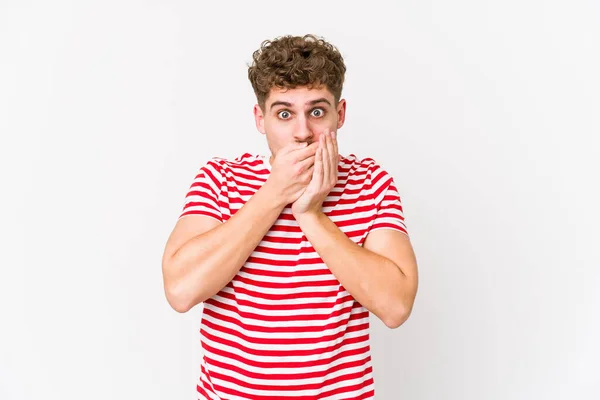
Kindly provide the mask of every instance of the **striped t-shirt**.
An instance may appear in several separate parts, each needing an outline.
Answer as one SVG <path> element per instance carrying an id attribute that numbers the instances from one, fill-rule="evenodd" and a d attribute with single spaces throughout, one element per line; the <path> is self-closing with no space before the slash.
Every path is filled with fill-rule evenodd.
<path id="1" fill-rule="evenodd" d="M 283 211 L 235 277 L 218 293 L 204 302 L 200 333 L 202 348 L 202 356 L 197 390 L 199 399 L 240 399 L 257 400 L 292 399 L 374 399 L 374 386 L 369 338 L 369 312 L 348 293 L 323 262 L 299 227 L 291 212 L 291 203 Z M 379 229 L 395 229 L 408 235 L 399 194 L 391 175 L 371 158 L 359 159 L 352 153 L 348 157 L 340 156 L 338 167 L 338 182 L 323 203 L 323 211 L 350 239 L 361 246 L 369 232 Z M 271 170 L 268 156 L 245 153 L 233 160 L 214 157 L 201 167 L 187 194 L 181 215 L 200 214 L 225 222 L 266 182 Z"/>

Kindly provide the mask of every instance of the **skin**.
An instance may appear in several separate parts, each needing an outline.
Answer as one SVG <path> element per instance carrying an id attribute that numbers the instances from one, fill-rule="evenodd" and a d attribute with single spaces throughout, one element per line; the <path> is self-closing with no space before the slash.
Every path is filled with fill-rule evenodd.
<path id="1" fill-rule="evenodd" d="M 270 159 L 272 163 L 278 152 L 287 145 L 294 143 L 316 143 L 326 130 L 335 132 L 343 126 L 345 120 L 346 106 L 346 99 L 341 99 L 336 105 L 334 97 L 329 90 L 324 87 L 309 89 L 305 87 L 284 90 L 276 88 L 271 89 L 270 93 L 265 103 L 264 111 L 257 103 L 254 107 L 254 113 L 257 130 L 266 136 L 272 155 Z M 325 101 L 315 102 L 321 99 Z"/>
<path id="2" fill-rule="evenodd" d="M 258 105 L 254 108 L 257 127 L 261 133 L 265 134 L 272 153 L 270 160 L 272 169 L 266 182 L 234 216 L 224 223 L 203 215 L 188 215 L 179 219 L 166 244 L 162 264 L 165 294 L 172 309 L 183 313 L 217 293 L 235 276 L 243 264 L 276 221 L 286 205 L 292 204 L 292 212 L 301 229 L 331 272 L 347 291 L 363 306 L 391 328 L 397 328 L 405 322 L 412 311 L 418 284 L 417 262 L 408 235 L 395 230 L 381 229 L 369 233 L 361 246 L 355 243 L 342 232 L 333 221 L 322 212 L 322 203 L 337 181 L 337 165 L 338 161 L 337 130 L 343 125 L 346 107 L 344 99 L 336 104 L 326 88 L 311 89 L 298 88 L 287 91 L 273 90 L 267 98 L 264 112 Z"/>
<path id="3" fill-rule="evenodd" d="M 346 102 L 343 98 L 336 104 L 333 94 L 325 87 L 309 89 L 305 87 L 285 90 L 276 88 L 272 89 L 265 104 L 265 111 L 257 104 L 254 108 L 254 112 L 257 128 L 261 133 L 267 136 L 267 141 L 272 154 L 269 162 L 277 168 L 277 154 L 288 146 L 298 143 L 312 144 L 316 148 L 313 161 L 310 167 L 311 179 L 300 197 L 293 202 L 292 211 L 295 216 L 309 212 L 320 211 L 323 201 L 337 182 L 337 166 L 339 159 L 337 141 L 337 130 L 343 126 L 346 108 Z"/>
<path id="4" fill-rule="evenodd" d="M 409 238 L 406 234 L 390 229 L 379 229 L 368 234 L 362 246 L 356 244 L 322 212 L 322 203 L 337 182 L 338 149 L 337 130 L 343 126 L 347 102 L 343 99 L 335 104 L 333 95 L 325 87 L 309 89 L 304 86 L 292 89 L 284 90 L 275 88 L 271 90 L 263 108 L 255 104 L 254 112 L 257 129 L 266 136 L 271 152 L 270 162 L 273 167 L 271 176 L 265 185 L 273 194 L 284 196 L 287 202 L 292 204 L 292 212 L 301 229 L 330 270 L 342 285 L 356 300 L 382 320 L 390 328 L 397 328 L 407 320 L 412 311 L 418 287 L 418 271 L 416 257 Z M 293 146 L 298 143 L 310 143 L 309 148 L 314 148 L 314 156 L 309 156 L 305 150 Z M 295 184 L 297 191 L 284 190 Z M 287 163 L 278 162 L 284 156 Z"/>

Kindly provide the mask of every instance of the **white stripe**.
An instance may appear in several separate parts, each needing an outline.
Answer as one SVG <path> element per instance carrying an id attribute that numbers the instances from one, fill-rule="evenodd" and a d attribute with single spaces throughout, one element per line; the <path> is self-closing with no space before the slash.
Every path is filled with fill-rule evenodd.
<path id="1" fill-rule="evenodd" d="M 280 363 L 284 362 L 289 363 L 307 363 L 308 365 L 304 367 L 275 368 L 269 368 L 269 372 L 284 374 L 303 373 L 307 373 L 324 371 L 328 369 L 330 365 L 334 366 L 345 363 L 359 361 L 370 355 L 368 350 L 362 351 L 358 353 L 341 357 L 336 361 L 329 364 L 325 364 L 317 366 L 310 365 L 310 363 L 323 359 L 328 359 L 333 357 L 337 354 L 355 350 L 363 349 L 368 345 L 368 341 L 364 341 L 359 343 L 353 343 L 344 345 L 339 348 L 332 351 L 306 356 L 259 356 L 248 354 L 238 354 L 239 358 L 240 357 L 256 363 Z M 236 359 L 227 357 L 214 353 L 208 349 L 202 349 L 203 354 L 210 358 L 225 364 L 229 364 L 245 371 L 253 373 L 265 373 L 266 369 L 245 363 Z M 237 354 L 238 350 L 234 348 L 227 347 L 203 337 L 203 340 L 212 347 L 218 350 Z M 211 371 L 214 366 L 210 365 Z"/>
<path id="2" fill-rule="evenodd" d="M 335 323 L 348 318 L 351 314 L 351 310 L 345 312 L 333 317 L 333 316 L 325 320 L 287 320 L 284 318 L 280 320 L 266 321 L 268 320 L 245 317 L 241 317 L 238 313 L 218 307 L 208 303 L 204 305 L 204 309 L 210 309 L 216 313 L 233 319 L 248 325 L 255 325 L 271 329 L 275 328 L 290 327 L 317 327 Z M 203 318 L 211 318 L 210 316 L 205 314 Z M 213 323 L 222 323 L 218 320 Z M 336 307 L 337 310 L 340 307 Z"/>
<path id="3" fill-rule="evenodd" d="M 229 330 L 238 332 L 244 336 L 259 338 L 270 338 L 274 340 L 283 339 L 291 339 L 295 338 L 302 339 L 311 339 L 334 334 L 347 329 L 353 326 L 364 324 L 369 322 L 369 315 L 359 319 L 349 320 L 347 325 L 343 325 L 336 327 L 332 327 L 314 332 L 309 331 L 291 332 L 266 332 L 249 330 L 228 321 L 217 319 L 205 314 L 204 316 L 205 320 Z M 334 325 L 344 318 L 331 318 L 327 321 L 323 321 L 322 326 L 330 325 Z M 356 308 L 350 314 L 350 316 L 366 311 L 364 308 Z M 235 321 L 239 321 L 239 318 L 234 317 Z M 307 324 L 302 326 L 311 326 Z M 209 329 L 206 325 L 205 329 Z"/>

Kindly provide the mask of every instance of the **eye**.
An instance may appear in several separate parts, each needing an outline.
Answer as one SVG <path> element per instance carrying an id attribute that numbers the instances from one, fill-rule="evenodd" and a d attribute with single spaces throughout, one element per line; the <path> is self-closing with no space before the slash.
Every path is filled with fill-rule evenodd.
<path id="1" fill-rule="evenodd" d="M 316 108 L 311 111 L 311 114 L 316 117 L 322 117 L 324 114 L 325 113 L 323 109 L 319 108 Z"/>
<path id="2" fill-rule="evenodd" d="M 278 113 L 278 116 L 283 119 L 288 119 L 290 112 L 286 110 L 283 110 Z"/>

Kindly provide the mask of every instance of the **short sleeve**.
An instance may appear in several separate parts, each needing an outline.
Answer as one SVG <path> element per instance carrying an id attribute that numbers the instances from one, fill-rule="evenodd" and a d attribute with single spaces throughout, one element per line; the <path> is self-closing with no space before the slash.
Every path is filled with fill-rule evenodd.
<path id="1" fill-rule="evenodd" d="M 399 231 L 409 236 L 405 221 L 404 212 L 401 198 L 395 183 L 394 179 L 389 173 L 377 165 L 372 172 L 372 183 L 373 197 L 377 211 L 375 217 L 373 224 L 371 225 L 370 232 L 379 229 L 391 229 Z"/>
<path id="2" fill-rule="evenodd" d="M 220 165 L 214 158 L 200 168 L 188 190 L 181 213 L 179 218 L 192 214 L 209 216 L 223 223 L 223 218 L 220 206 L 220 197 L 222 182 L 222 174 Z"/>

